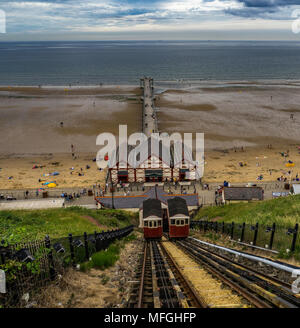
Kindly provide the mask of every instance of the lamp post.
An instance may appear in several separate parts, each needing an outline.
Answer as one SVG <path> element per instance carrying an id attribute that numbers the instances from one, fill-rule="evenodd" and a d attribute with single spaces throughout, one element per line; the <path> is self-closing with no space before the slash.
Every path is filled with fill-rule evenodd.
<path id="1" fill-rule="evenodd" d="M 110 176 L 111 188 L 112 204 L 112 209 L 115 209 L 114 202 L 114 188 L 112 178 L 111 170 L 108 172 L 110 172 Z"/>

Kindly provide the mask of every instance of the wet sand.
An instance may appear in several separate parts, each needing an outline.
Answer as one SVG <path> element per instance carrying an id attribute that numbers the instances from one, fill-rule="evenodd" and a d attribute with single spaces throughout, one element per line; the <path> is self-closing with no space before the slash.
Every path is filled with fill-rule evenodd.
<path id="1" fill-rule="evenodd" d="M 247 83 L 234 84 L 230 83 L 219 86 L 196 88 L 191 88 L 184 90 L 168 90 L 157 96 L 156 104 L 159 108 L 159 123 L 160 131 L 171 133 L 175 132 L 205 132 L 205 163 L 204 182 L 221 182 L 225 180 L 233 182 L 255 182 L 259 175 L 263 175 L 263 181 L 275 181 L 278 177 L 283 176 L 288 178 L 295 177 L 300 169 L 300 157 L 298 149 L 300 145 L 300 87 L 291 83 L 274 85 Z M 292 160 L 295 164 L 294 168 L 290 169 L 285 166 L 286 162 L 280 153 L 289 150 L 288 160 Z M 240 167 L 239 162 L 248 164 L 246 166 Z M 272 145 L 272 149 L 268 149 L 268 144 Z"/>
<path id="2" fill-rule="evenodd" d="M 160 110 L 159 115 L 159 123 L 160 131 L 172 133 L 173 131 L 184 132 L 204 132 L 206 139 L 205 145 L 206 149 L 226 149 L 234 147 L 249 146 L 256 147 L 265 145 L 269 143 L 283 146 L 300 141 L 300 87 L 280 85 L 270 86 L 264 85 L 258 86 L 247 85 L 243 86 L 230 86 L 181 90 L 177 92 L 173 90 L 167 91 L 158 96 L 156 103 Z M 294 114 L 294 119 L 290 119 L 290 114 Z"/>
<path id="3" fill-rule="evenodd" d="M 105 182 L 105 172 L 100 172 L 93 159 L 100 147 L 96 145 L 96 138 L 98 134 L 105 132 L 118 134 L 119 124 L 128 124 L 128 134 L 141 130 L 141 106 L 140 99 L 141 89 L 134 87 L 109 87 L 77 88 L 67 89 L 63 88 L 9 87 L 0 87 L 0 189 L 27 189 L 43 187 L 41 183 L 55 181 L 58 187 L 84 187 Z M 71 157 L 71 144 L 74 145 L 76 160 Z M 43 175 L 55 172 L 60 172 L 58 176 L 43 177 Z M 42 168 L 32 169 L 35 165 L 42 166 Z M 86 165 L 90 165 L 90 169 L 86 169 Z M 59 123 L 63 121 L 63 128 Z M 83 177 L 77 174 L 84 173 Z M 73 166 L 75 170 L 70 170 Z"/>
<path id="4" fill-rule="evenodd" d="M 40 90 L 36 88 L 14 88 L 9 93 L 0 88 L 0 113 L 1 117 L 0 128 L 0 154 L 27 154 L 54 153 L 66 153 L 70 151 L 70 145 L 74 144 L 76 152 L 97 152 L 96 139 L 98 134 L 105 132 L 118 133 L 119 124 L 127 124 L 129 133 L 140 131 L 141 119 L 140 89 L 134 88 L 113 88 L 94 89 L 73 89 L 72 94 L 68 93 L 62 94 L 64 89 L 54 89 Z M 59 123 L 63 121 L 63 128 Z"/>

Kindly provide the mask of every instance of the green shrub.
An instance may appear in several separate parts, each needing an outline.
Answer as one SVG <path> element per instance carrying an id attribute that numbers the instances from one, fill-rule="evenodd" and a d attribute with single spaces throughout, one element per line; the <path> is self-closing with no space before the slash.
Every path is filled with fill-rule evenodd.
<path id="1" fill-rule="evenodd" d="M 85 272 L 89 271 L 92 267 L 93 265 L 91 261 L 87 262 L 85 262 L 80 264 L 80 271 Z"/>
<path id="2" fill-rule="evenodd" d="M 120 252 L 120 246 L 116 244 L 111 244 L 108 249 L 108 252 L 113 254 L 118 255 Z"/>
<path id="3" fill-rule="evenodd" d="M 108 251 L 101 251 L 92 255 L 92 261 L 93 267 L 103 270 L 113 265 L 118 260 L 119 256 L 114 253 L 107 250 Z"/>

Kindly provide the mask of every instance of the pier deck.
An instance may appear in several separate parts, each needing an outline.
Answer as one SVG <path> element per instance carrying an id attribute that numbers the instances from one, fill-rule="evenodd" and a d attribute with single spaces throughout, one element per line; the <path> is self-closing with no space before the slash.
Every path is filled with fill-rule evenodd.
<path id="1" fill-rule="evenodd" d="M 141 86 L 144 90 L 143 101 L 143 109 L 142 116 L 143 114 L 142 125 L 142 130 L 144 134 L 148 137 L 150 137 L 151 133 L 155 133 L 158 132 L 157 116 L 155 107 L 154 103 L 153 84 L 153 80 L 154 79 L 145 77 L 146 78 L 141 79 Z"/>

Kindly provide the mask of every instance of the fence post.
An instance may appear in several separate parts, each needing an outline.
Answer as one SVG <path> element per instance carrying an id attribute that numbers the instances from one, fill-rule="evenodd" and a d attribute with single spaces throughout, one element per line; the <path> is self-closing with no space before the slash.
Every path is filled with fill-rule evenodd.
<path id="1" fill-rule="evenodd" d="M 204 221 L 204 233 L 206 233 L 207 229 L 207 221 Z"/>
<path id="2" fill-rule="evenodd" d="M 84 239 L 85 251 L 85 255 L 87 262 L 89 259 L 89 254 L 88 243 L 87 234 L 88 233 L 84 232 Z"/>
<path id="3" fill-rule="evenodd" d="M 244 240 L 245 226 L 245 221 L 242 225 L 242 228 L 240 241 L 243 242 Z"/>
<path id="4" fill-rule="evenodd" d="M 223 220 L 222 225 L 222 234 L 226 233 L 225 232 L 225 223 Z"/>
<path id="5" fill-rule="evenodd" d="M 258 221 L 255 226 L 255 230 L 254 235 L 253 244 L 255 247 L 256 244 L 258 232 L 258 230 L 259 226 Z"/>
<path id="6" fill-rule="evenodd" d="M 5 264 L 5 258 L 4 254 L 1 253 L 1 263 L 4 264 Z"/>
<path id="7" fill-rule="evenodd" d="M 299 225 L 298 227 L 298 222 L 295 226 L 294 233 L 293 232 L 293 237 L 291 249 L 291 252 L 294 252 L 296 247 L 296 243 L 298 231 Z"/>
<path id="8" fill-rule="evenodd" d="M 234 235 L 234 222 L 232 222 L 231 229 L 231 239 L 233 239 Z"/>
<path id="9" fill-rule="evenodd" d="M 49 267 L 50 279 L 53 280 L 55 279 L 55 275 L 56 275 L 54 267 L 53 254 L 52 252 L 50 239 L 48 235 L 45 238 L 45 246 L 48 250 L 48 257 Z"/>
<path id="10" fill-rule="evenodd" d="M 274 237 L 276 228 L 276 224 L 274 223 L 273 222 L 272 228 L 270 240 L 269 247 L 269 249 L 272 249 L 273 245 Z"/>
<path id="11" fill-rule="evenodd" d="M 1 252 L 1 258 L 2 264 L 5 264 L 5 252 L 3 252 L 5 251 Z M 2 247 L 3 248 L 4 248 L 4 243 L 5 243 L 3 239 L 0 244 L 0 251 Z M 2 244 L 3 246 L 1 246 Z"/>
<path id="12" fill-rule="evenodd" d="M 75 267 L 75 263 L 74 259 L 75 259 L 74 251 L 73 238 L 71 232 L 69 235 L 69 239 L 70 253 L 73 267 Z"/>

